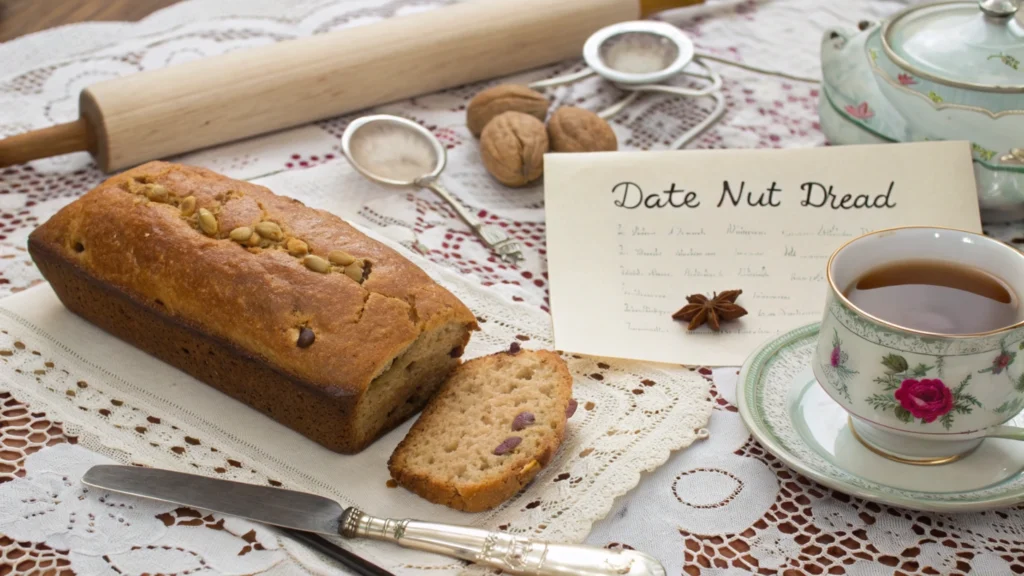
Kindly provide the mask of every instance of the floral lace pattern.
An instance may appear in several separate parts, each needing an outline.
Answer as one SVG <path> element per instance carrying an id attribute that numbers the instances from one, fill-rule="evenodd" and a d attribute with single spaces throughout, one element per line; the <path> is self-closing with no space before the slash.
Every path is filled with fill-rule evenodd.
<path id="1" fill-rule="evenodd" d="M 702 370 L 715 401 L 710 438 L 672 456 L 628 495 L 615 501 L 607 517 L 595 525 L 587 541 L 595 545 L 637 548 L 655 554 L 672 574 L 712 576 L 830 574 L 848 576 L 1024 573 L 1024 520 L 1019 509 L 955 516 L 916 513 L 853 499 L 801 478 L 750 440 L 734 407 L 736 369 Z M 516 269 L 495 261 L 447 206 L 427 192 L 387 192 L 357 179 L 318 181 L 312 168 L 340 163 L 340 137 L 351 115 L 178 158 L 245 179 L 284 170 L 290 178 L 314 180 L 328 195 L 343 196 L 353 209 L 343 214 L 505 298 L 542 310 L 548 305 L 541 187 L 510 192 L 493 183 L 476 161 L 476 142 L 464 127 L 464 107 L 471 95 L 496 80 L 380 107 L 377 111 L 401 114 L 427 125 L 448 146 L 449 165 L 442 178 L 449 189 L 485 219 L 505 228 L 526 247 L 527 260 Z M 180 3 L 138 23 L 82 24 L 42 33 L 0 45 L 0 137 L 76 118 L 78 90 L 92 82 L 250 46 L 318 33 L 443 4 L 447 0 L 193 0 Z M 15 400 L 5 375 L 0 383 L 0 501 L 12 493 L 13 477 L 27 478 L 17 486 L 62 486 L 47 479 L 59 464 L 46 445 L 79 442 L 66 459 L 110 458 L 128 464 L 126 446 L 189 459 L 209 474 L 271 484 L 285 479 L 260 469 L 260 461 L 212 451 L 214 440 L 157 422 L 90 379 L 84 389 L 66 376 L 44 403 Z M 819 40 L 826 27 L 855 28 L 859 19 L 876 21 L 912 2 L 893 0 L 835 3 L 812 0 L 710 0 L 700 17 L 676 19 L 701 51 L 803 76 L 820 75 Z M 729 112 L 690 146 L 702 148 L 819 146 L 825 143 L 817 120 L 818 87 L 721 66 Z M 104 178 L 86 155 L 78 154 L 0 170 L 0 295 L 14 294 L 41 281 L 23 246 L 29 230 Z M 646 96 L 612 122 L 623 149 L 660 148 L 706 116 L 711 103 Z M 69 552 L 0 528 L 0 574 L 38 571 L 70 572 Z M 337 568 L 257 526 L 253 554 L 276 550 L 262 573 L 287 573 L 300 563 L 308 573 L 336 573 Z M 203 540 L 221 520 L 166 508 L 141 521 L 155 535 L 168 519 L 183 538 Z M 554 102 L 598 109 L 623 96 L 596 78 L 548 92 Z M 117 565 L 151 571 L 153 558 L 169 558 L 159 571 L 194 568 L 184 553 L 154 546 Z M 108 444 L 122 437 L 132 440 L 123 446 L 98 444 L 90 430 L 74 424 L 80 400 L 96 419 L 110 419 Z M 229 538 L 230 546 L 203 557 L 205 573 L 235 572 L 239 538 Z M 64 374 L 39 356 L 21 377 L 49 381 Z M 986 226 L 988 234 L 1024 246 L 1024 224 Z M 590 383 L 609 381 L 597 360 L 569 358 Z M 582 485 L 586 466 L 548 478 L 559 490 Z M 582 64 L 571 62 L 506 80 L 527 81 L 579 69 Z M 645 400 L 653 396 L 636 378 L 628 394 Z M 416 572 L 416 561 L 402 555 L 396 574 Z M 542 514 L 548 503 L 523 502 L 521 513 Z M 109 565 L 96 563 L 95 569 L 114 574 Z M 426 569 L 453 569 L 438 561 Z M 574 419 L 587 414 L 585 399 Z M 497 323 L 511 315 L 489 315 Z M 195 544 L 180 547 L 197 553 Z"/>
<path id="2" fill-rule="evenodd" d="M 158 573 L 185 575 L 207 573 L 248 573 L 303 574 L 302 566 L 287 548 L 287 541 L 268 528 L 230 517 L 219 517 L 188 508 L 123 496 L 89 488 L 80 483 L 81 476 L 90 466 L 111 462 L 107 458 L 74 445 L 60 443 L 26 458 L 23 477 L 0 484 L 0 525 L 6 534 L 0 542 L 6 557 L 0 561 L 19 573 L 65 571 L 80 575 Z M 36 543 L 27 547 L 22 541 Z"/>

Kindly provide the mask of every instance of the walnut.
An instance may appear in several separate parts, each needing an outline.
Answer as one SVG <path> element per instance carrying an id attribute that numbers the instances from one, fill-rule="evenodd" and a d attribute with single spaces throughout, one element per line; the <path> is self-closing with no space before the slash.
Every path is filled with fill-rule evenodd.
<path id="1" fill-rule="evenodd" d="M 489 121 L 500 114 L 509 111 L 515 111 L 525 113 L 544 121 L 550 103 L 543 95 L 524 86 L 511 84 L 502 84 L 478 93 L 469 103 L 467 107 L 467 125 L 474 136 L 479 137 Z"/>
<path id="2" fill-rule="evenodd" d="M 559 108 L 553 113 L 548 125 L 548 133 L 552 150 L 556 152 L 580 152 L 613 151 L 617 150 L 617 139 L 615 133 L 607 122 L 592 112 L 579 108 L 566 106 Z"/>
<path id="3" fill-rule="evenodd" d="M 543 173 L 543 156 L 549 149 L 547 133 L 544 124 L 536 118 L 524 113 L 511 111 L 502 113 L 489 122 L 481 134 L 480 147 L 482 161 L 486 169 L 499 181 L 507 186 L 516 187 L 523 186 L 541 177 Z"/>

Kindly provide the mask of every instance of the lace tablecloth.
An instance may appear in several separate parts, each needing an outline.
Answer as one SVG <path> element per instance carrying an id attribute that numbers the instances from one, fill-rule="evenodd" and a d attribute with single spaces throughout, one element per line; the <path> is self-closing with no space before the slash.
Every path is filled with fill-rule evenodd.
<path id="1" fill-rule="evenodd" d="M 957 516 L 916 513 L 857 500 L 814 484 L 789 470 L 750 439 L 734 408 L 736 369 L 700 370 L 714 385 L 715 408 L 710 439 L 674 456 L 618 502 L 587 538 L 591 544 L 640 548 L 659 557 L 671 574 L 730 576 L 819 574 L 863 576 L 906 574 L 1024 574 L 1024 516 L 1021 509 Z M 103 457 L 74 445 L 80 441 L 43 407 L 26 405 L 0 384 L 0 574 L 35 570 L 105 574 L 164 573 L 184 574 L 325 572 L 332 569 L 300 547 L 260 527 L 183 508 L 171 511 L 123 501 L 78 503 L 70 480 Z M 0 136 L 76 118 L 78 90 L 95 81 L 252 46 L 351 26 L 443 4 L 445 0 L 191 0 L 161 11 L 137 24 L 93 23 L 60 28 L 0 45 Z M 428 192 L 399 192 L 359 182 L 344 191 L 350 218 L 508 299 L 546 311 L 548 302 L 541 187 L 510 191 L 494 183 L 476 161 L 477 145 L 464 126 L 465 103 L 484 83 L 378 108 L 417 119 L 446 143 L 451 159 L 443 178 L 448 187 L 486 219 L 501 226 L 525 245 L 527 260 L 516 269 L 494 261 L 449 209 Z M 721 1 L 676 17 L 702 51 L 802 76 L 818 77 L 818 43 L 826 26 L 854 27 L 861 19 L 879 19 L 903 6 L 898 0 L 823 1 L 819 0 Z M 724 67 L 727 117 L 691 145 L 703 148 L 816 146 L 825 144 L 816 119 L 818 86 Z M 60 207 L 104 178 L 81 153 L 0 171 L 0 295 L 18 292 L 41 280 L 24 249 L 27 233 Z M 340 161 L 339 138 L 351 115 L 175 159 L 245 178 Z M 708 113 L 711 103 L 646 97 L 612 122 L 623 149 L 661 148 Z M 623 96 L 596 79 L 550 91 L 555 102 L 599 109 Z M 117 565 L 82 546 L 100 533 L 121 540 Z M 582 63 L 571 62 L 511 79 L 528 81 L 579 69 Z M 1023 226 L 1013 224 L 988 231 L 1004 239 L 1024 242 Z"/>

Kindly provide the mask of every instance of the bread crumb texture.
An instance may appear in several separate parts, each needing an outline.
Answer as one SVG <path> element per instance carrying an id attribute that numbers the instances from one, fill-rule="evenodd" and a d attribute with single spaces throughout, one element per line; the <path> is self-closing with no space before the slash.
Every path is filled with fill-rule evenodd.
<path id="1" fill-rule="evenodd" d="M 564 361 L 554 352 L 521 350 L 517 353 L 503 352 L 471 360 L 455 370 L 392 455 L 389 464 L 391 474 L 398 484 L 431 501 L 464 511 L 473 512 L 493 508 L 517 493 L 552 459 L 564 437 L 572 390 L 572 377 Z"/>

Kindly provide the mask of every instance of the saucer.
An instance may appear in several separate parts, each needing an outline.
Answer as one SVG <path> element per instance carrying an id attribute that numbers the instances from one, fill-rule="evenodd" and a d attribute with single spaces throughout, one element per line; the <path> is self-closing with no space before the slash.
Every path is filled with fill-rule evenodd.
<path id="1" fill-rule="evenodd" d="M 879 455 L 864 445 L 852 431 L 849 414 L 827 395 L 813 375 L 810 363 L 816 346 L 819 324 L 812 324 L 792 331 L 769 341 L 756 350 L 744 364 L 738 380 L 737 401 L 740 414 L 753 435 L 765 448 L 793 469 L 818 483 L 856 497 L 912 509 L 939 512 L 970 512 L 1011 506 L 1024 502 L 1024 441 L 988 438 L 973 452 L 956 461 L 938 466 L 923 466 L 900 463 Z M 1010 424 L 1021 426 L 1024 417 L 1019 414 Z"/>

